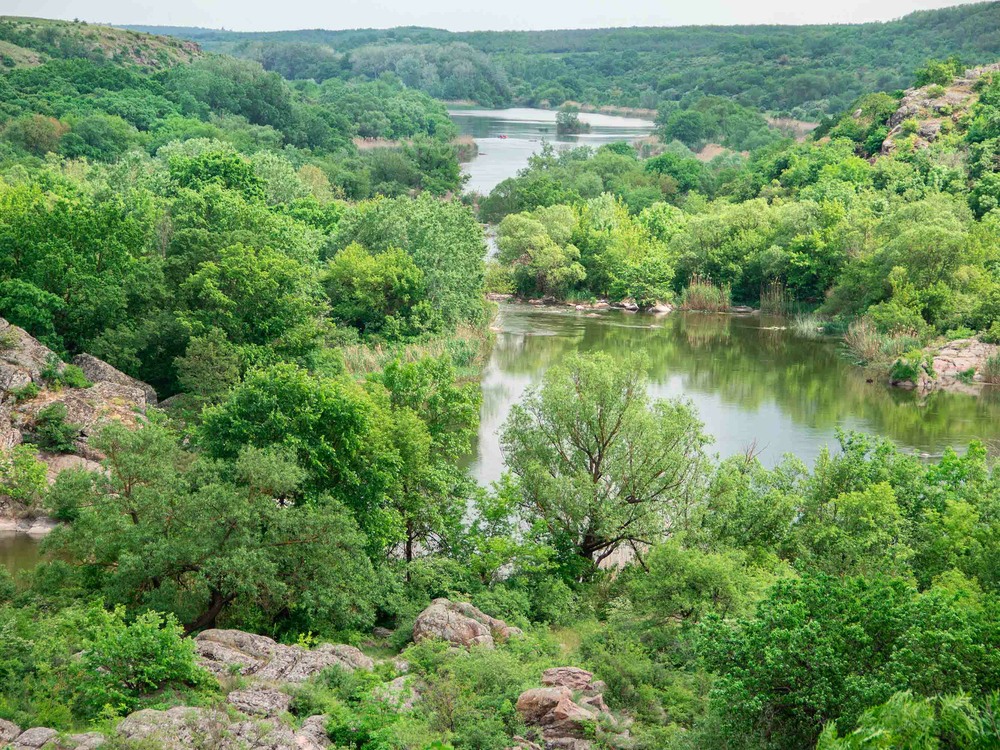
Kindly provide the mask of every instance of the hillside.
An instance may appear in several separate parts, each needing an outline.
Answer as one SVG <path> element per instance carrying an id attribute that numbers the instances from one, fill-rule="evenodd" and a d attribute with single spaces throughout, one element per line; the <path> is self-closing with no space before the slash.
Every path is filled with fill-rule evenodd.
<path id="1" fill-rule="evenodd" d="M 444 93 L 447 98 L 477 98 L 480 87 L 474 75 L 445 86 L 452 70 L 435 62 L 427 52 L 444 48 L 469 60 L 480 55 L 479 68 L 488 63 L 501 83 L 482 104 L 560 104 L 567 99 L 589 104 L 653 108 L 696 92 L 733 98 L 742 104 L 807 119 L 843 110 L 866 91 L 902 89 L 911 84 L 913 70 L 928 58 L 956 55 L 967 65 L 989 62 L 1000 54 L 1000 3 L 990 2 L 914 13 L 892 22 L 854 25 L 633 28 L 523 32 L 455 32 L 413 27 L 379 30 L 308 30 L 265 33 L 247 33 L 176 27 L 135 26 L 136 30 L 169 34 L 198 42 L 207 50 L 224 51 L 261 60 L 265 66 L 289 77 L 375 76 L 388 69 L 435 96 Z"/>
<path id="2" fill-rule="evenodd" d="M 0 66 L 6 69 L 39 65 L 49 59 L 81 58 L 96 61 L 108 60 L 159 69 L 190 61 L 200 54 L 199 46 L 192 42 L 169 37 L 79 22 L 72 22 L 22 17 L 2 16 L 0 20 Z"/>

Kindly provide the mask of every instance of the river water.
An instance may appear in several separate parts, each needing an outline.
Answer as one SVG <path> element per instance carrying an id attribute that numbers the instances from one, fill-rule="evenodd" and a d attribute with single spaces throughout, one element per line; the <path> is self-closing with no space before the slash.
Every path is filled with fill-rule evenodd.
<path id="1" fill-rule="evenodd" d="M 688 398 L 697 410 L 708 434 L 715 438 L 712 450 L 725 458 L 754 445 L 763 463 L 773 466 L 788 452 L 811 464 L 826 446 L 836 447 L 836 430 L 859 430 L 888 437 L 905 450 L 937 457 L 948 447 L 963 449 L 974 439 L 1000 443 L 1000 387 L 987 387 L 979 397 L 943 392 L 921 395 L 867 381 L 864 372 L 842 356 L 838 340 L 803 338 L 787 328 L 788 320 L 755 315 L 725 315 L 677 312 L 662 316 L 614 311 L 585 312 L 567 308 L 537 308 L 525 305 L 502 305 L 496 322 L 497 340 L 482 380 L 483 403 L 476 455 L 471 471 L 482 484 L 496 480 L 504 469 L 497 432 L 526 388 L 538 382 L 547 368 L 562 361 L 569 353 L 603 351 L 616 356 L 642 351 L 648 357 L 651 396 Z"/>
<path id="2" fill-rule="evenodd" d="M 580 119 L 591 126 L 590 132 L 576 135 L 556 135 L 556 111 L 526 108 L 514 108 L 501 110 L 455 109 L 448 111 L 462 134 L 474 137 L 479 148 L 479 155 L 464 168 L 469 177 L 465 190 L 486 195 L 498 184 L 526 166 L 531 155 L 540 151 L 544 142 L 549 142 L 559 150 L 579 146 L 597 147 L 603 144 L 620 141 L 632 141 L 649 135 L 655 125 L 651 120 L 592 113 L 580 113 Z"/>

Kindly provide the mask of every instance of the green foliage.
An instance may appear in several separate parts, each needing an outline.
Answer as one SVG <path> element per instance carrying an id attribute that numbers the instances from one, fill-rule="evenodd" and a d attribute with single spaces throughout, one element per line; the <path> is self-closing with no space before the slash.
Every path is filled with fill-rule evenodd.
<path id="1" fill-rule="evenodd" d="M 510 471 L 517 477 L 522 507 L 527 522 L 546 529 L 550 544 L 595 565 L 613 555 L 620 547 L 654 540 L 684 505 L 702 470 L 702 448 L 706 442 L 697 419 L 685 402 L 664 400 L 651 403 L 646 394 L 642 362 L 633 358 L 615 360 L 604 353 L 573 357 L 548 371 L 541 387 L 531 390 L 522 404 L 514 407 L 500 437 Z"/>
<path id="2" fill-rule="evenodd" d="M 47 484 L 47 474 L 45 464 L 38 460 L 33 448 L 27 445 L 18 445 L 8 450 L 0 451 L 0 495 L 5 497 L 23 506 L 33 506 L 40 497 Z"/>
<path id="3" fill-rule="evenodd" d="M 35 415 L 30 435 L 30 441 L 43 450 L 58 453 L 69 453 L 75 450 L 75 440 L 79 437 L 81 429 L 78 425 L 67 422 L 68 412 L 66 405 L 60 402 L 54 402 L 44 407 Z"/>

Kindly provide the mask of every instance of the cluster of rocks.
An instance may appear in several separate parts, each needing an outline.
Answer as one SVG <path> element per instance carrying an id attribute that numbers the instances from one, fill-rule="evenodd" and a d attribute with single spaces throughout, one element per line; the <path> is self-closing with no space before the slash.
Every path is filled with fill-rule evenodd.
<path id="1" fill-rule="evenodd" d="M 517 738 L 514 750 L 591 750 L 597 737 L 606 745 L 617 746 L 625 744 L 628 738 L 628 730 L 608 709 L 603 699 L 604 683 L 593 679 L 593 673 L 574 667 L 557 667 L 544 671 L 541 680 L 543 687 L 530 689 L 522 693 L 516 702 L 516 709 L 530 730 L 527 737 Z"/>
<path id="2" fill-rule="evenodd" d="M 1000 71 L 1000 63 L 968 69 L 942 91 L 933 85 L 907 89 L 897 109 L 890 117 L 888 124 L 890 129 L 881 149 L 883 155 L 891 154 L 896 148 L 898 139 L 906 135 L 904 123 L 914 119 L 917 123 L 916 133 L 912 133 L 916 148 L 924 148 L 937 139 L 945 122 L 956 123 L 975 100 L 974 88 L 976 81 L 984 75 Z M 856 118 L 861 116 L 860 111 L 855 113 Z"/>
<path id="3" fill-rule="evenodd" d="M 32 429 L 41 411 L 56 403 L 66 407 L 66 422 L 79 426 L 80 434 L 74 445 L 76 456 L 39 454 L 48 467 L 50 480 L 65 468 L 78 467 L 97 470 L 100 456 L 89 444 L 89 439 L 108 421 L 117 421 L 133 427 L 137 425 L 147 407 L 156 405 L 157 397 L 152 387 L 129 376 L 90 354 L 80 354 L 72 361 L 92 384 L 88 388 L 52 387 L 46 376 L 64 371 L 65 366 L 52 351 L 22 329 L 0 318 L 0 449 L 9 449 L 21 443 Z M 18 509 L 0 499 L 0 530 L 43 533 L 52 527 L 45 519 L 26 519 L 19 516 Z M 24 389 L 32 384 L 38 388 L 37 396 L 23 397 Z"/>
<path id="4" fill-rule="evenodd" d="M 270 638 L 237 630 L 212 629 L 203 632 L 195 638 L 196 654 L 201 665 L 219 677 L 242 676 L 247 687 L 227 693 L 225 707 L 175 707 L 168 710 L 145 709 L 131 714 L 120 722 L 116 731 L 120 738 L 170 749 L 257 750 L 324 750 L 330 746 L 325 729 L 326 717 L 317 715 L 307 718 L 297 730 L 286 721 L 292 698 L 281 686 L 304 682 L 328 667 L 337 666 L 349 671 L 374 668 L 374 662 L 358 649 L 347 645 L 324 644 L 312 650 L 279 644 Z M 18 750 L 92 750 L 106 743 L 108 738 L 99 733 L 62 736 L 54 729 L 37 727 L 24 731 L 9 722 L 0 721 L 0 747 Z"/>
<path id="5" fill-rule="evenodd" d="M 890 384 L 899 387 L 927 391 L 942 389 L 972 393 L 976 393 L 983 382 L 982 372 L 988 359 L 1000 355 L 1000 346 L 982 342 L 977 339 L 971 338 L 950 341 L 939 348 L 929 348 L 924 350 L 924 360 L 930 366 L 921 366 L 913 378 L 904 380 L 890 378 Z"/>
<path id="6" fill-rule="evenodd" d="M 413 640 L 418 643 L 428 639 L 438 639 L 448 641 L 454 646 L 467 648 L 473 646 L 493 648 L 497 642 L 504 642 L 510 638 L 522 634 L 521 630 L 486 614 L 469 603 L 453 602 L 445 598 L 439 598 L 432 601 L 431 605 L 421 612 L 414 623 Z"/>
<path id="7" fill-rule="evenodd" d="M 295 645 L 291 646 L 280 644 L 268 637 L 230 629 L 209 629 L 195 637 L 195 649 L 201 665 L 217 676 L 231 675 L 236 672 L 257 682 L 276 684 L 289 683 L 301 683 L 329 667 L 339 667 L 349 671 L 360 669 L 371 670 L 375 662 L 354 646 L 339 644 L 323 644 L 311 650 Z"/>

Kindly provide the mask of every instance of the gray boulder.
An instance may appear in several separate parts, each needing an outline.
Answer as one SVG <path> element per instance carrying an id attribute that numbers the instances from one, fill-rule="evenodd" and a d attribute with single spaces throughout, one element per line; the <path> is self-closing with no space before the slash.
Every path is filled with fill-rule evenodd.
<path id="1" fill-rule="evenodd" d="M 469 603 L 453 602 L 445 598 L 437 598 L 417 618 L 414 625 L 413 637 L 416 642 L 434 638 L 444 640 L 461 647 L 482 646 L 493 649 L 497 640 L 503 642 L 514 636 L 521 634 L 521 630 L 486 614 Z"/>
<path id="2" fill-rule="evenodd" d="M 15 750 L 37 750 L 52 742 L 58 738 L 58 732 L 54 729 L 42 727 L 36 727 L 24 731 L 13 741 L 12 746 Z"/>
<path id="3" fill-rule="evenodd" d="M 336 666 L 352 672 L 357 669 L 371 670 L 374 666 L 373 660 L 354 647 L 336 644 L 324 644 L 310 650 L 297 646 L 282 645 L 267 637 L 237 630 L 214 629 L 201 632 L 195 639 L 196 652 L 203 666 L 219 676 L 231 674 L 237 667 L 240 674 L 258 681 L 277 684 L 302 682 L 329 667 Z"/>
<path id="4" fill-rule="evenodd" d="M 251 689 L 230 692 L 227 697 L 227 703 L 242 713 L 253 716 L 275 717 L 287 712 L 291 703 L 291 696 L 278 690 L 268 689 Z"/>
<path id="5" fill-rule="evenodd" d="M 150 405 L 157 405 L 157 395 L 154 389 L 149 385 L 120 371 L 109 364 L 89 354 L 83 353 L 73 358 L 72 363 L 80 368 L 90 382 L 97 383 L 105 382 L 142 389 L 146 403 Z"/>

